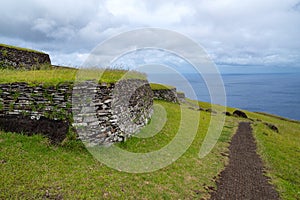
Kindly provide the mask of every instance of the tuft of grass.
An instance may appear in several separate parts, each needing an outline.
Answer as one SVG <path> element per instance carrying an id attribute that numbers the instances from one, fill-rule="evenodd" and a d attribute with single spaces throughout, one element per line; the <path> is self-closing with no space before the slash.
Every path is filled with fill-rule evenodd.
<path id="1" fill-rule="evenodd" d="M 46 54 L 44 52 L 38 51 L 31 49 L 19 47 L 14 46 L 5 44 L 0 44 L 0 48 L 2 45 L 2 47 L 11 48 L 9 49 L 14 49 L 22 51 L 32 52 L 42 54 Z"/>
<path id="2" fill-rule="evenodd" d="M 166 90 L 173 89 L 176 87 L 172 86 L 163 84 L 154 83 L 150 83 L 150 86 L 152 90 Z"/>

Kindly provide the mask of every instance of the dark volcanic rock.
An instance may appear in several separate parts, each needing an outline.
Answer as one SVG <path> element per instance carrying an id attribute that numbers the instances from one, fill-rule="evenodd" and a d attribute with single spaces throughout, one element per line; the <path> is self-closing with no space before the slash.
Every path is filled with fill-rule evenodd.
<path id="1" fill-rule="evenodd" d="M 222 113 L 225 114 L 227 116 L 232 116 L 230 112 L 227 111 Z"/>
<path id="2" fill-rule="evenodd" d="M 247 113 L 243 113 L 245 112 L 239 110 L 235 110 L 233 113 L 233 115 L 237 117 L 248 118 L 246 114 Z"/>
<path id="3" fill-rule="evenodd" d="M 264 124 L 270 128 L 272 130 L 278 133 L 279 131 L 279 130 L 275 125 L 270 123 L 264 122 Z"/>
<path id="4" fill-rule="evenodd" d="M 212 113 L 216 114 L 218 113 L 210 108 L 209 108 L 204 111 Z"/>
<path id="5" fill-rule="evenodd" d="M 199 106 L 198 111 L 205 111 L 205 109 L 201 107 L 200 108 Z"/>

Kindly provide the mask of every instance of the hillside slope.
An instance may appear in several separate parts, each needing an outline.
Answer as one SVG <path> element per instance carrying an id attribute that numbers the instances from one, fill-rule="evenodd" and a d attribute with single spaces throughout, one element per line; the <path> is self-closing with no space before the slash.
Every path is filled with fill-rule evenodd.
<path id="1" fill-rule="evenodd" d="M 220 137 L 212 152 L 202 159 L 198 157 L 199 150 L 208 128 L 212 112 L 198 111 L 194 100 L 194 107 L 189 104 L 180 105 L 163 101 L 155 101 L 156 105 L 163 107 L 167 115 L 167 121 L 161 130 L 151 138 L 139 138 L 135 137 L 118 145 L 122 149 L 133 152 L 149 152 L 157 150 L 168 144 L 176 134 L 181 120 L 181 108 L 192 118 L 200 115 L 200 121 L 197 134 L 192 144 L 180 158 L 168 166 L 155 172 L 148 173 L 134 174 L 117 171 L 106 166 L 97 160 L 88 152 L 80 141 L 72 140 L 66 141 L 60 146 L 50 145 L 47 139 L 37 135 L 29 137 L 18 134 L 0 132 L 0 199 L 7 199 L 13 198 L 34 199 L 39 198 L 74 199 L 137 199 L 193 199 L 208 198 L 210 190 L 215 187 L 215 180 L 228 161 L 228 148 L 230 140 L 240 121 L 251 121 L 259 149 L 259 153 L 262 157 L 266 167 L 267 175 L 272 178 L 272 182 L 283 199 L 299 199 L 300 183 L 300 148 L 300 123 L 293 122 L 278 118 L 250 112 L 246 112 L 250 119 L 244 119 L 231 116 L 227 116 L 224 128 Z M 272 123 L 278 127 L 278 133 L 270 129 L 264 122 Z M 199 102 L 200 106 L 205 109 L 209 108 L 211 104 Z M 155 110 L 153 121 L 160 115 L 159 110 Z M 231 112 L 235 109 L 229 108 L 227 110 Z M 150 122 L 149 126 L 154 126 Z"/>

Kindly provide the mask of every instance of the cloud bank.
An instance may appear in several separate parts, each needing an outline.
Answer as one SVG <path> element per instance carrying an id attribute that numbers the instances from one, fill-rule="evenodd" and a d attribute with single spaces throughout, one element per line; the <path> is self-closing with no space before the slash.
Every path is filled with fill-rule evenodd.
<path id="1" fill-rule="evenodd" d="M 125 1 L 119 0 L 109 0 L 105 1 L 93 0 L 82 1 L 78 0 L 27 0 L 22 1 L 12 0 L 1 2 L 0 11 L 1 15 L 0 22 L 0 43 L 4 43 L 47 51 L 50 55 L 54 64 L 80 66 L 94 47 L 110 37 L 123 32 L 142 27 L 154 27 L 173 30 L 186 35 L 203 47 L 218 65 L 255 65 L 278 66 L 300 66 L 300 42 L 299 38 L 300 32 L 300 2 L 295 0 L 246 0 L 242 1 L 236 0 L 204 0 L 198 1 L 194 0 L 180 1 L 173 0 L 161 1 L 129 0 Z"/>

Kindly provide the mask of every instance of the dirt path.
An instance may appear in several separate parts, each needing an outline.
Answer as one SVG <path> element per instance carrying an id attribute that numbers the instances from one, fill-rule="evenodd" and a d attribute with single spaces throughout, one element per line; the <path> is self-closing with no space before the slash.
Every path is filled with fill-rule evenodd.
<path id="1" fill-rule="evenodd" d="M 241 122 L 236 133 L 233 137 L 229 149 L 230 150 L 229 157 L 229 163 L 226 167 L 224 171 L 221 172 L 219 179 L 217 183 L 217 190 L 211 193 L 211 200 L 219 200 L 223 199 L 230 200 L 278 200 L 280 195 L 274 190 L 273 186 L 268 183 L 268 179 L 263 174 L 263 166 L 262 161 L 256 152 L 256 144 L 254 138 L 252 134 L 252 130 L 250 124 L 246 122 Z"/>

